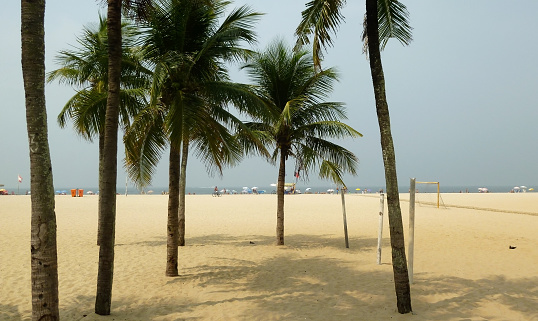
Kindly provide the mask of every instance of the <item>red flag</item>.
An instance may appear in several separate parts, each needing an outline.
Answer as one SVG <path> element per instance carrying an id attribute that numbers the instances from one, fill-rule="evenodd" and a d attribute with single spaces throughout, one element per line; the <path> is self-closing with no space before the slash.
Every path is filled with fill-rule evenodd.
<path id="1" fill-rule="evenodd" d="M 19 174 L 18 176 L 18 181 L 19 183 L 22 182 L 22 178 Z"/>

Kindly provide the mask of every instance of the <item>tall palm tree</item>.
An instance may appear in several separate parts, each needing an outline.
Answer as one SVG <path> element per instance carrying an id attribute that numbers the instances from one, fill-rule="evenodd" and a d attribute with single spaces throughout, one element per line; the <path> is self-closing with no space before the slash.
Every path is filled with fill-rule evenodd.
<path id="1" fill-rule="evenodd" d="M 306 173 L 317 167 L 321 168 L 321 177 L 329 177 L 329 168 L 340 169 L 332 173 L 356 172 L 357 157 L 346 149 L 325 139 L 331 138 L 360 137 L 360 133 L 340 121 L 346 118 L 343 103 L 325 101 L 332 89 L 333 82 L 337 80 L 337 74 L 332 68 L 316 73 L 312 58 L 305 50 L 294 51 L 281 41 L 275 41 L 265 51 L 254 55 L 244 67 L 254 83 L 252 90 L 264 108 L 250 114 L 254 121 L 247 124 L 251 129 L 260 133 L 267 145 L 273 150 L 272 161 L 278 162 L 277 197 L 277 245 L 284 245 L 284 192 L 286 161 L 290 156 L 296 159 L 298 169 Z"/>
<path id="2" fill-rule="evenodd" d="M 165 142 L 170 143 L 168 227 L 167 249 L 168 254 L 166 276 L 177 276 L 177 245 L 184 245 L 185 223 L 185 194 L 187 161 L 190 145 L 194 143 L 195 151 L 203 160 L 221 170 L 223 165 L 236 161 L 240 156 L 240 149 L 227 131 L 226 124 L 233 121 L 237 123 L 237 119 L 225 109 L 227 99 L 235 85 L 229 82 L 225 63 L 245 56 L 249 51 L 240 46 L 240 41 L 251 42 L 255 40 L 252 24 L 258 15 L 245 6 L 233 11 L 219 24 L 220 19 L 229 2 L 219 0 L 192 0 L 188 1 L 163 0 L 155 2 L 143 24 L 148 32 L 144 40 L 147 56 L 154 65 L 154 73 L 150 107 L 139 116 L 140 121 L 126 138 L 126 145 L 131 158 L 126 164 L 134 181 L 140 184 L 149 184 L 152 170 L 159 158 Z"/>
<path id="3" fill-rule="evenodd" d="M 58 278 L 56 224 L 53 179 L 48 140 L 47 120 L 45 98 L 45 50 L 44 27 L 45 0 L 35 1 L 21 0 L 21 24 L 22 66 L 24 86 L 26 101 L 26 112 L 27 130 L 29 142 L 31 181 L 31 258 L 32 320 L 59 320 Z"/>
<path id="4" fill-rule="evenodd" d="M 99 238 L 99 258 L 95 309 L 95 313 L 101 315 L 110 315 L 112 296 L 114 257 L 115 233 L 116 203 L 117 163 L 117 142 L 119 115 L 122 47 L 121 24 L 121 0 L 108 0 L 107 17 L 108 52 L 108 89 L 105 119 L 103 151 L 103 156 L 100 165 L 99 223 L 101 234 Z"/>
<path id="5" fill-rule="evenodd" d="M 108 49 L 107 20 L 99 15 L 99 23 L 95 26 L 84 28 L 82 37 L 76 39 L 79 46 L 74 49 L 61 51 L 55 59 L 62 67 L 48 73 L 47 82 L 57 81 L 80 88 L 77 92 L 66 104 L 58 116 L 58 122 L 61 127 L 65 127 L 69 119 L 73 120 L 76 132 L 87 140 L 92 141 L 94 136 L 98 136 L 99 148 L 99 162 L 103 160 L 105 114 L 108 91 Z M 144 67 L 140 50 L 137 46 L 138 29 L 128 22 L 122 22 L 122 29 L 122 81 L 120 95 L 119 121 L 124 131 L 129 125 L 130 121 L 146 103 L 145 98 L 151 72 Z M 99 243 L 100 230 L 98 226 L 98 245 Z"/>
<path id="6" fill-rule="evenodd" d="M 97 236 L 100 245 L 96 300 L 95 305 L 95 313 L 102 315 L 109 315 L 111 306 L 114 258 L 116 203 L 117 163 L 117 141 L 119 117 L 120 99 L 122 43 L 121 22 L 122 4 L 125 3 L 127 9 L 133 9 L 138 14 L 143 14 L 144 8 L 150 6 L 151 0 L 107 0 L 107 31 L 109 44 L 108 49 L 108 91 L 105 117 L 103 151 L 104 155 L 100 162 L 99 171 L 100 179 L 99 186 L 100 190 L 99 201 L 99 224 L 101 236 Z"/>
<path id="7" fill-rule="evenodd" d="M 364 45 L 370 59 L 370 66 L 376 104 L 376 108 L 380 132 L 385 172 L 391 241 L 393 269 L 398 312 L 402 314 L 412 312 L 409 281 L 405 251 L 405 246 L 398 188 L 395 156 L 390 124 L 388 104 L 386 99 L 384 74 L 381 61 L 380 51 L 390 38 L 396 38 L 406 46 L 411 40 L 411 28 L 408 22 L 408 12 L 405 5 L 396 0 L 366 0 L 366 18 L 364 24 L 365 29 L 363 35 Z M 341 10 L 346 0 L 313 0 L 307 4 L 307 8 L 302 13 L 303 18 L 296 32 L 298 36 L 298 46 L 309 42 L 309 36 L 313 34 L 313 45 L 316 64 L 321 67 L 322 48 L 333 44 L 329 33 L 334 32 L 343 18 Z"/>

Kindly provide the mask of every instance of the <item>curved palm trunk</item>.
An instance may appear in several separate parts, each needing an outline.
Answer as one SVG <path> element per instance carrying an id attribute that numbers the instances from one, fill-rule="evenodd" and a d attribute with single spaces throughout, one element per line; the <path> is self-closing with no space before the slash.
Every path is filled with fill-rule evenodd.
<path id="1" fill-rule="evenodd" d="M 376 108 L 380 132 L 385 173 L 390 231 L 392 254 L 392 260 L 398 312 L 404 314 L 412 311 L 411 303 L 409 279 L 405 251 L 405 246 L 397 180 L 396 165 L 394 149 L 390 126 L 390 121 L 388 105 L 385 92 L 385 83 L 379 47 L 379 42 L 377 12 L 377 0 L 366 0 L 367 25 L 368 45 L 372 78 L 376 103 Z"/>
<path id="2" fill-rule="evenodd" d="M 21 5 L 22 68 L 26 101 L 26 116 L 30 155 L 31 187 L 31 266 L 32 300 L 32 320 L 59 320 L 56 224 L 53 180 L 48 139 L 47 120 L 45 98 L 45 60 L 44 26 L 45 0 L 36 1 L 22 0 Z"/>
<path id="3" fill-rule="evenodd" d="M 281 149 L 280 154 L 280 162 L 278 175 L 277 186 L 277 224 L 276 231 L 277 241 L 277 245 L 284 245 L 284 196 L 285 174 L 286 150 Z"/>
<path id="4" fill-rule="evenodd" d="M 101 231 L 97 285 L 97 290 L 95 306 L 95 313 L 101 315 L 110 315 L 111 306 L 113 276 L 115 235 L 116 201 L 117 159 L 118 121 L 119 115 L 121 59 L 122 52 L 121 27 L 121 0 L 108 0 L 107 25 L 109 47 L 108 51 L 109 57 L 108 69 L 109 81 L 105 127 L 105 134 L 102 176 L 102 190 L 100 191 L 99 206 L 101 221 Z"/>
<path id="5" fill-rule="evenodd" d="M 171 277 L 178 276 L 178 218 L 179 196 L 179 190 L 180 172 L 179 168 L 180 164 L 180 154 L 179 150 L 171 145 L 169 159 L 169 189 L 168 210 L 167 233 L 167 258 L 166 275 Z"/>
<path id="6" fill-rule="evenodd" d="M 182 145 L 181 166 L 180 174 L 179 195 L 179 208 L 178 212 L 179 226 L 179 230 L 178 237 L 179 235 L 178 246 L 185 246 L 185 205 L 186 183 L 186 170 L 187 166 L 189 143 L 189 139 L 185 138 Z"/>

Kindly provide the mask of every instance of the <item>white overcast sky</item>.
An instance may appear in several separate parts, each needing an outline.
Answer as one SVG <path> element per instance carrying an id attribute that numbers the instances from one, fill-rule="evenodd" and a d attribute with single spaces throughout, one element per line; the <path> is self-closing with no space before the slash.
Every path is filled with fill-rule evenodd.
<path id="1" fill-rule="evenodd" d="M 536 35 L 538 28 L 538 1 L 461 0 L 403 1 L 409 9 L 414 41 L 406 48 L 393 39 L 382 54 L 396 156 L 399 185 L 407 185 L 411 176 L 419 180 L 440 181 L 443 186 L 463 186 L 538 185 L 537 159 L 538 79 L 538 43 Z M 334 46 L 326 54 L 324 65 L 337 67 L 342 77 L 330 99 L 347 103 L 348 123 L 365 135 L 362 139 L 341 142 L 360 158 L 358 176 L 345 179 L 349 187 L 384 186 L 384 176 L 378 127 L 368 62 L 362 52 L 361 36 L 365 1 L 349 1 L 343 12 L 347 22 L 340 27 Z M 30 184 L 29 159 L 20 53 L 20 1 L 8 1 L 0 12 L 1 35 L 0 65 L 0 183 L 12 188 L 17 186 L 17 174 L 22 175 L 21 189 L 28 189 Z M 97 143 L 89 143 L 76 136 L 73 128 L 60 129 L 55 118 L 74 90 L 66 86 L 49 83 L 46 93 L 51 154 L 55 188 L 96 187 L 98 180 Z M 99 0 L 48 0 L 46 11 L 46 71 L 58 68 L 53 61 L 57 52 L 75 44 L 83 26 L 98 21 Z M 208 176 L 204 167 L 191 155 L 187 180 L 190 187 L 211 186 L 266 186 L 276 181 L 277 168 L 258 158 L 247 159 L 235 168 L 226 170 L 222 178 Z M 279 35 L 291 42 L 306 0 L 254 0 L 234 2 L 233 7 L 247 3 L 257 11 L 266 13 L 258 24 L 259 49 Z M 168 186 L 167 155 L 164 155 L 152 186 L 163 187 Z M 122 167 L 123 148 L 120 144 L 118 186 L 124 186 L 125 173 Z M 309 186 L 326 186 L 330 183 L 317 180 L 317 174 L 311 172 Z M 243 82 L 248 80 L 234 69 L 234 79 Z M 294 163 L 289 161 L 287 175 L 292 178 Z"/>

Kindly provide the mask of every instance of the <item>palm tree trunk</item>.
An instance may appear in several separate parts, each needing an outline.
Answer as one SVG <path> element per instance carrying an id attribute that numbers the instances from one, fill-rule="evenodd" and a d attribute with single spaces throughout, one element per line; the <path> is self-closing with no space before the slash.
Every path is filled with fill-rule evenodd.
<path id="1" fill-rule="evenodd" d="M 121 61 L 122 49 L 121 26 L 121 0 L 108 0 L 107 24 L 108 40 L 108 52 L 109 56 L 108 69 L 109 82 L 105 123 L 105 134 L 102 178 L 102 189 L 100 193 L 101 227 L 101 231 L 97 285 L 97 290 L 95 306 L 95 313 L 102 315 L 110 315 L 111 305 L 113 277 L 115 236 L 116 202 L 117 160 L 118 122 L 119 114 Z"/>
<path id="2" fill-rule="evenodd" d="M 188 156 L 189 142 L 188 138 L 184 138 L 182 146 L 181 165 L 180 175 L 179 196 L 179 209 L 178 213 L 179 223 L 179 246 L 185 246 L 185 205 L 186 183 L 186 172 Z M 189 137 L 186 134 L 185 137 Z"/>
<path id="3" fill-rule="evenodd" d="M 167 236 L 167 257 L 166 276 L 174 277 L 178 275 L 178 218 L 180 174 L 179 170 L 180 162 L 180 151 L 171 144 L 169 159 L 169 192 L 168 207 Z"/>
<path id="4" fill-rule="evenodd" d="M 377 0 L 366 0 L 367 27 L 368 45 L 372 79 L 373 83 L 377 114 L 380 131 L 382 151 L 385 171 L 385 176 L 387 193 L 388 213 L 389 219 L 393 269 L 398 312 L 404 314 L 412 311 L 411 303 L 409 279 L 405 251 L 405 246 L 397 180 L 396 165 L 394 149 L 390 126 L 390 121 L 388 105 L 386 98 L 384 74 L 381 61 L 381 57 L 379 47 L 379 42 L 377 10 Z"/>
<path id="5" fill-rule="evenodd" d="M 278 175 L 277 186 L 277 224 L 276 231 L 277 241 L 277 245 L 284 245 L 284 198 L 285 176 L 285 168 L 286 156 L 287 152 L 281 147 L 280 156 L 280 162 Z"/>
<path id="6" fill-rule="evenodd" d="M 22 68 L 26 101 L 26 116 L 30 155 L 31 187 L 31 276 L 32 298 L 32 320 L 59 320 L 59 313 L 57 257 L 56 223 L 53 179 L 48 140 L 47 120 L 45 98 L 45 51 L 44 28 L 45 0 L 36 1 L 22 0 L 21 5 Z"/>
<path id="7" fill-rule="evenodd" d="M 98 151 L 99 155 L 98 154 L 99 160 L 99 183 L 98 181 L 99 187 L 99 191 L 98 214 L 98 220 L 97 243 L 98 247 L 101 243 L 100 242 L 100 238 L 102 237 L 101 228 L 102 223 L 103 225 L 101 214 L 101 202 L 100 200 L 101 196 L 101 192 L 99 192 L 103 190 L 103 181 L 104 183 L 102 171 L 104 166 L 103 164 L 104 156 L 104 130 L 101 130 L 99 133 Z"/>

